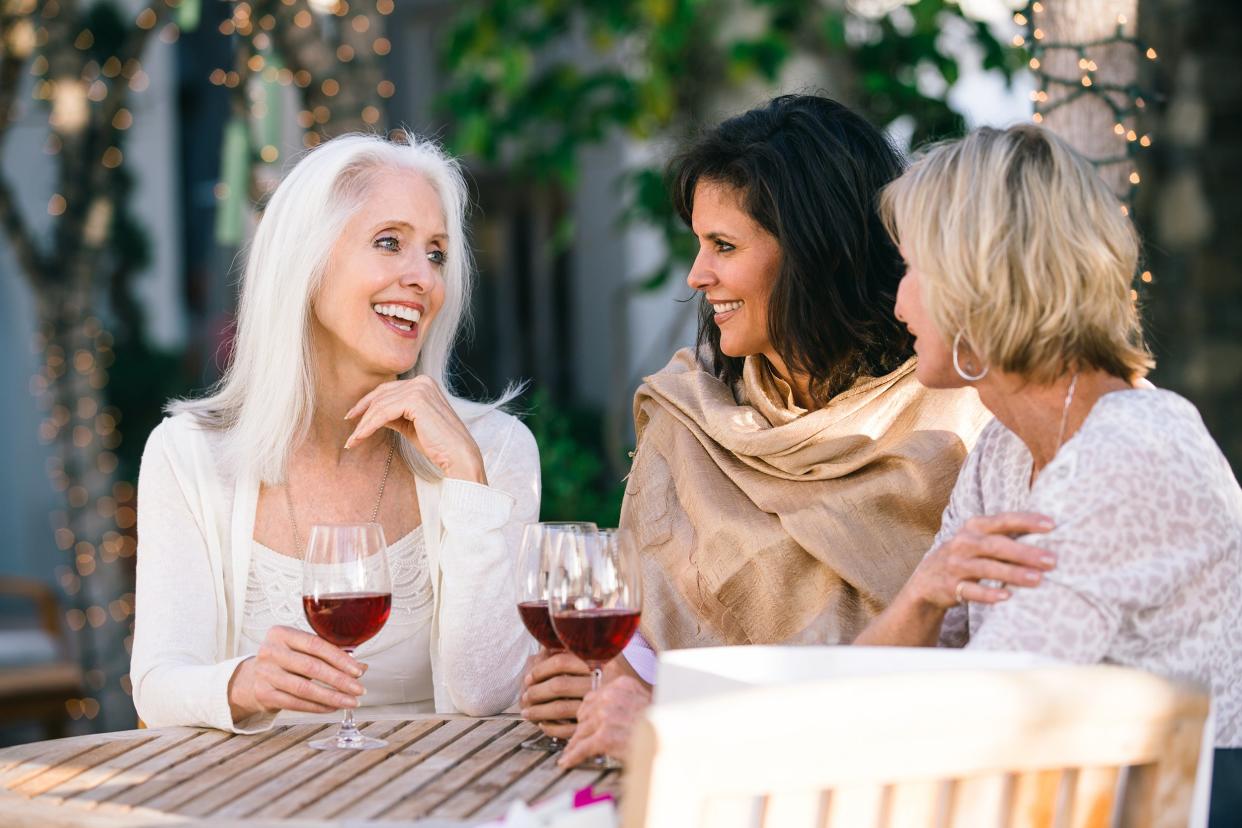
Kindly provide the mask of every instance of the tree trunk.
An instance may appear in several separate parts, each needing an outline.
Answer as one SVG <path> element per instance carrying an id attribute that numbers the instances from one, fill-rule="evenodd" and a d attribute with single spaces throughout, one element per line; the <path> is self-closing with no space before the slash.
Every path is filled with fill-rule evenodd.
<path id="1" fill-rule="evenodd" d="M 1042 86 L 1038 94 L 1048 96 L 1037 103 L 1037 111 L 1046 111 L 1041 121 L 1096 164 L 1101 174 L 1118 195 L 1128 200 L 1132 188 L 1134 167 L 1128 155 L 1129 144 L 1138 139 L 1133 115 L 1121 115 L 1134 105 L 1129 90 L 1135 86 L 1139 62 L 1136 47 L 1128 42 L 1098 43 L 1118 36 L 1134 37 L 1137 21 L 1137 0 L 1043 0 L 1042 11 L 1034 11 L 1030 36 L 1034 53 L 1039 57 Z M 1048 82 L 1055 78 L 1069 83 Z"/>

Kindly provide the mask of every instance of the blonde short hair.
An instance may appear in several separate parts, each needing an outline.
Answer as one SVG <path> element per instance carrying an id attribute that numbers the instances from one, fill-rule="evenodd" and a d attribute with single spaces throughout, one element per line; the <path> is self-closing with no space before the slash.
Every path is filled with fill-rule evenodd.
<path id="1" fill-rule="evenodd" d="M 1139 256 L 1138 236 L 1118 200 L 1092 166 L 1059 137 L 1039 126 L 1023 125 L 1003 129 L 981 128 L 960 139 L 933 146 L 881 192 L 880 211 L 887 228 L 922 274 L 922 295 L 931 319 L 948 343 L 960 334 L 984 364 L 1040 382 L 1050 382 L 1070 370 L 1093 367 L 1132 382 L 1146 374 L 1155 364 L 1145 345 L 1131 287 Z"/>

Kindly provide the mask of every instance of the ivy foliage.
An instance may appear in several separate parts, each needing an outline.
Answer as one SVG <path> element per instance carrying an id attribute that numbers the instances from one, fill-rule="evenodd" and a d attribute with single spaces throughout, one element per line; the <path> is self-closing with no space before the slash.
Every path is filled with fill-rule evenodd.
<path id="1" fill-rule="evenodd" d="M 677 141 L 702 123 L 717 120 L 720 103 L 739 93 L 737 110 L 751 104 L 756 84 L 775 90 L 792 60 L 813 60 L 829 92 L 883 127 L 903 116 L 912 122 L 914 143 L 961 134 L 964 124 L 944 96 L 960 74 L 960 56 L 951 52 L 943 33 L 952 26 L 981 52 L 984 69 L 1000 69 L 1008 79 L 1024 58 L 1018 51 L 1000 43 L 983 22 L 966 18 L 953 0 L 914 0 L 876 18 L 852 9 L 867 4 L 825 0 L 465 0 L 449 29 L 441 55 L 449 82 L 439 101 L 451 124 L 447 137 L 454 152 L 488 163 L 498 163 L 536 182 L 572 190 L 578 179 L 581 150 L 619 132 L 655 142 Z M 647 290 L 661 285 L 691 253 L 684 228 L 672 213 L 658 164 L 627 171 L 621 183 L 618 219 L 654 224 L 670 243 L 668 261 L 634 287 Z"/>

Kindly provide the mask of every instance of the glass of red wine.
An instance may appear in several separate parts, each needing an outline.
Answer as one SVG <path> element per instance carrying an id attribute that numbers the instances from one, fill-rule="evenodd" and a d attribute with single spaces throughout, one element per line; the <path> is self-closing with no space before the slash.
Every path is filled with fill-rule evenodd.
<path id="1" fill-rule="evenodd" d="M 516 565 L 516 595 L 518 612 L 525 626 L 540 645 L 552 652 L 558 652 L 564 649 L 553 628 L 548 606 L 548 581 L 549 563 L 555 539 L 559 533 L 580 533 L 597 531 L 596 524 L 588 522 L 544 522 L 529 524 L 525 527 Z M 564 740 L 545 734 L 521 742 L 522 749 L 558 752 L 565 746 Z"/>
<path id="2" fill-rule="evenodd" d="M 592 691 L 599 690 L 603 666 L 621 653 L 638 628 L 641 610 L 641 573 L 637 551 L 628 532 L 606 529 L 590 533 L 563 533 L 556 538 L 549 573 L 549 606 L 555 631 L 565 648 L 586 662 L 592 669 Z M 618 768 L 621 764 L 611 757 L 597 756 L 585 763 L 596 768 Z"/>
<path id="3" fill-rule="evenodd" d="M 391 581 L 382 526 L 375 523 L 355 524 L 318 524 L 311 527 L 303 567 L 303 608 L 309 624 L 318 636 L 350 653 L 379 632 L 388 619 L 392 604 Z M 365 736 L 355 726 L 352 709 L 346 707 L 339 731 L 334 736 L 309 742 L 309 747 L 317 749 L 370 749 L 386 746 L 386 741 Z"/>

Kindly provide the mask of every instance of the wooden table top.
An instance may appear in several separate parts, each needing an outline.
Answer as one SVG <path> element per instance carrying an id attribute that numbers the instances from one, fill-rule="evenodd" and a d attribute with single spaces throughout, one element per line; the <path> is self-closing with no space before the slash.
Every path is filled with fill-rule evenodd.
<path id="1" fill-rule="evenodd" d="M 255 735 L 236 735 L 215 730 L 181 727 L 126 731 L 41 742 L 0 750 L 0 824 L 7 826 L 88 826 L 92 828 L 157 825 L 312 826 L 407 823 L 426 828 L 475 824 L 502 816 L 514 800 L 532 801 L 591 785 L 615 792 L 620 783 L 617 773 L 585 769 L 561 770 L 550 753 L 518 749 L 519 743 L 537 733 L 535 726 L 514 717 L 475 718 L 429 715 L 400 720 L 359 721 L 365 734 L 388 739 L 388 748 L 353 752 L 312 750 L 304 742 L 334 732 L 336 724 L 293 724 Z"/>

